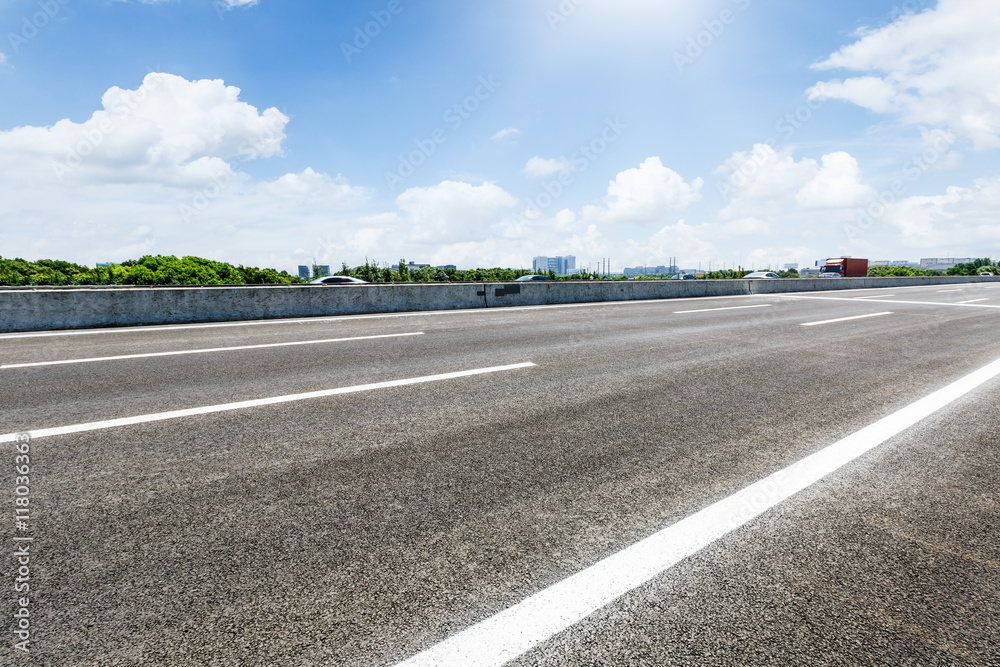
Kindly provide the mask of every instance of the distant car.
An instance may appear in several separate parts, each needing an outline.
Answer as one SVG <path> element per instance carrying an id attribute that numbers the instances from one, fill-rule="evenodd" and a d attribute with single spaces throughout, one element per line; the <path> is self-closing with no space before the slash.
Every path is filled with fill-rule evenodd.
<path id="1" fill-rule="evenodd" d="M 756 271 L 758 272 L 753 272 L 743 277 L 746 279 L 773 279 L 780 278 L 780 276 L 773 272 L 766 272 Z"/>
<path id="2" fill-rule="evenodd" d="M 993 276 L 995 275 L 991 272 L 982 272 L 978 275 L 983 276 Z"/>
<path id="3" fill-rule="evenodd" d="M 345 285 L 368 284 L 367 281 L 348 276 L 341 276 L 325 276 L 311 281 L 310 284 L 319 285 Z"/>
<path id="4" fill-rule="evenodd" d="M 669 277 L 670 280 L 696 280 L 695 276 L 687 274 L 676 274 Z"/>
<path id="5" fill-rule="evenodd" d="M 539 275 L 526 275 L 516 279 L 517 282 L 543 281 L 553 281 L 549 276 Z"/>
<path id="6" fill-rule="evenodd" d="M 820 278 L 841 278 L 843 277 L 840 273 L 834 272 L 821 272 L 819 275 Z"/>

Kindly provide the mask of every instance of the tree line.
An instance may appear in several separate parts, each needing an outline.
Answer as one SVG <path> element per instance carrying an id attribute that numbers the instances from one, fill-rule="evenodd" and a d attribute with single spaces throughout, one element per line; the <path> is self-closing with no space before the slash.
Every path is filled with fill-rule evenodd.
<path id="1" fill-rule="evenodd" d="M 93 268 L 59 260 L 32 260 L 0 258 L 0 285 L 9 286 L 134 285 L 152 285 L 287 284 L 302 282 L 298 277 L 276 269 L 239 266 L 192 256 L 178 258 L 174 256 L 148 255 L 138 259 Z"/>
<path id="2" fill-rule="evenodd" d="M 141 285 L 244 285 L 300 284 L 306 281 L 285 271 L 230 264 L 193 256 L 147 255 L 138 259 L 94 268 L 58 260 L 0 259 L 0 286 Z M 437 282 L 490 282 L 511 281 L 534 272 L 528 269 L 494 268 L 458 269 L 433 267 L 409 268 L 405 260 L 400 260 L 397 268 L 367 260 L 356 268 L 343 263 L 337 274 L 353 277 L 373 283 Z M 869 266 L 869 277 L 927 276 L 944 275 L 939 271 L 901 266 Z M 970 276 L 985 272 L 1000 276 L 1000 269 L 988 257 L 950 267 L 946 275 Z M 607 276 L 594 272 L 581 271 L 572 275 L 558 276 L 550 270 L 546 275 L 554 280 L 626 280 L 624 276 Z M 739 279 L 751 273 L 751 269 L 710 271 L 698 277 L 704 279 Z M 796 269 L 775 272 L 782 278 L 800 278 Z M 664 279 L 668 276 L 637 276 L 641 279 Z"/>

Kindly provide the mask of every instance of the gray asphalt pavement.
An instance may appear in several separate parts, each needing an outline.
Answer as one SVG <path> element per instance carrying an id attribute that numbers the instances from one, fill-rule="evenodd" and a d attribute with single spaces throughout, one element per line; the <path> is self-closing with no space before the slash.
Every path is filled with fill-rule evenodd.
<path id="1" fill-rule="evenodd" d="M 981 285 L 641 302 L 202 326 L 0 336 L 0 366 L 245 346 L 282 346 L 0 369 L 0 435 L 528 362 L 532 367 L 32 439 L 30 532 L 5 529 L 10 555 L 17 535 L 31 537 L 31 654 L 14 651 L 11 631 L 0 646 L 3 665 L 394 665 L 585 569 L 658 531 L 1000 359 L 1000 288 Z M 996 378 L 514 660 L 516 665 L 1000 665 L 1000 380 Z M 13 617 L 17 562 L 4 558 L 0 613 Z M 14 445 L 5 444 L 5 484 L 14 490 Z M 811 326 L 805 324 L 881 313 L 888 314 Z"/>

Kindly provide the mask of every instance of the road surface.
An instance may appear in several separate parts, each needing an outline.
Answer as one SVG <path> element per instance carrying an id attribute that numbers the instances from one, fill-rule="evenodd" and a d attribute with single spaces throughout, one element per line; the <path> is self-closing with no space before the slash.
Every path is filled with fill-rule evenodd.
<path id="1" fill-rule="evenodd" d="M 9 620 L 17 608 L 15 538 L 30 538 L 30 655 L 15 650 L 16 634 L 6 632 L 0 663 L 60 665 L 470 665 L 1000 664 L 1000 333 L 1000 286 L 976 285 L 535 307 L 0 336 L 4 479 L 13 500 L 16 434 L 30 434 L 30 518 L 19 528 L 9 520 L 1 610 Z"/>

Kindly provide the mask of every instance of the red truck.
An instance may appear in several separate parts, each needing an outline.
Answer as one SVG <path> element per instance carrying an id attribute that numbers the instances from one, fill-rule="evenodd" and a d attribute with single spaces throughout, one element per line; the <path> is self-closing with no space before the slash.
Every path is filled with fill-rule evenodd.
<path id="1" fill-rule="evenodd" d="M 866 277 L 868 273 L 869 260 L 849 257 L 828 259 L 821 270 L 820 277 Z"/>

